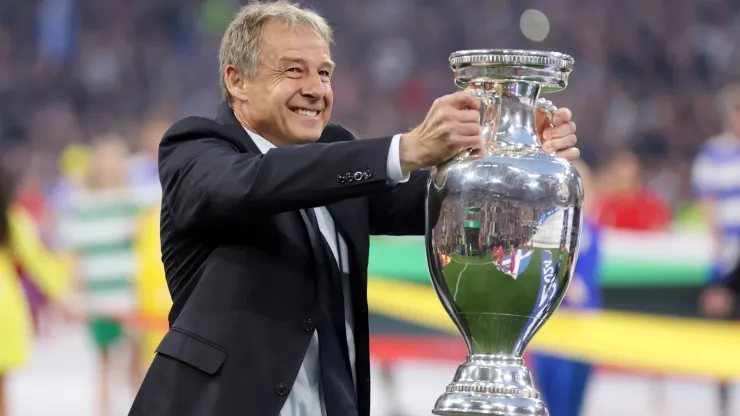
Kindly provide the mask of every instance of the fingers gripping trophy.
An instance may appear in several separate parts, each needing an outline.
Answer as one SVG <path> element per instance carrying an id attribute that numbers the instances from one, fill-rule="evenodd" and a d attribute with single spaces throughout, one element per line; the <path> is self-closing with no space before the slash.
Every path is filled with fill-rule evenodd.
<path id="1" fill-rule="evenodd" d="M 434 168 L 428 184 L 426 215 L 426 246 L 429 270 L 434 287 L 444 307 L 464 338 L 470 354 L 434 407 L 433 415 L 545 416 L 549 414 L 522 359 L 525 348 L 559 305 L 569 285 L 576 261 L 582 218 L 583 186 L 577 171 L 565 160 L 542 150 L 535 127 L 535 112 L 540 108 L 551 116 L 555 109 L 550 102 L 539 98 L 540 94 L 564 90 L 574 62 L 571 56 L 553 52 L 506 50 L 471 50 L 452 53 L 450 60 L 457 86 L 468 90 L 481 101 L 481 122 L 485 145 L 479 149 L 471 149 Z"/>

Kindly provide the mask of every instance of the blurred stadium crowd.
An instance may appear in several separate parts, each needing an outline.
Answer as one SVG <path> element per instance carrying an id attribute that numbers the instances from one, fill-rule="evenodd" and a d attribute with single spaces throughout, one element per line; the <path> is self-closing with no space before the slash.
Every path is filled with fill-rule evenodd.
<path id="1" fill-rule="evenodd" d="M 468 0 L 463 8 L 456 2 L 425 2 L 410 0 L 316 0 L 302 2 L 321 11 L 338 32 L 333 52 L 340 67 L 333 81 L 337 103 L 334 120 L 350 128 L 359 137 L 373 137 L 410 128 L 421 119 L 432 99 L 454 89 L 446 58 L 453 50 L 475 48 L 534 48 L 556 50 L 575 55 L 576 69 L 566 90 L 551 97 L 558 105 L 573 108 L 586 161 L 593 165 L 603 164 L 611 149 L 632 149 L 641 158 L 648 183 L 674 206 L 690 196 L 687 180 L 693 156 L 704 139 L 716 133 L 720 126 L 715 97 L 718 88 L 732 80 L 740 61 L 740 50 L 733 39 L 740 39 L 740 2 L 733 0 L 682 1 L 667 5 L 658 0 L 525 2 Z M 175 118 L 187 115 L 212 116 L 219 101 L 216 51 L 223 30 L 237 4 L 230 0 L 176 0 L 108 2 L 85 0 L 31 0 L 0 3 L 0 134 L 3 153 L 17 168 L 31 167 L 47 182 L 56 175 L 54 159 L 71 143 L 87 142 L 96 135 L 114 132 L 121 134 L 134 146 L 139 146 L 140 124 L 157 112 Z M 527 23 L 519 20 L 524 9 L 539 8 L 547 18 L 543 42 L 532 42 L 521 34 Z"/>
<path id="2" fill-rule="evenodd" d="M 306 0 L 301 4 L 316 7 L 337 31 L 333 54 L 339 68 L 332 81 L 336 102 L 333 119 L 363 139 L 408 130 L 422 119 L 433 99 L 455 89 L 447 58 L 454 50 L 480 48 L 511 48 L 555 50 L 575 56 L 576 64 L 568 89 L 547 98 L 573 110 L 584 160 L 595 169 L 598 193 L 594 215 L 603 225 L 644 230 L 666 229 L 677 224 L 703 224 L 702 216 L 692 196 L 691 175 L 694 159 L 706 139 L 722 132 L 724 122 L 717 97 L 721 87 L 737 81 L 740 60 L 740 0 L 659 1 L 655 0 L 583 0 L 541 1 Z M 156 211 L 159 185 L 156 168 L 156 143 L 174 120 L 188 115 L 213 116 L 221 99 L 217 74 L 217 49 L 223 32 L 238 4 L 230 0 L 138 0 L 116 1 L 76 0 L 0 0 L 0 162 L 15 180 L 14 206 L 23 207 L 50 248 L 68 245 L 59 231 L 66 215 L 78 205 L 75 189 L 125 188 L 125 203 L 141 208 L 142 215 Z M 26 283 L 27 297 L 42 300 L 43 284 Z M 538 9 L 546 20 L 523 20 L 525 9 Z M 129 242 L 133 245 L 143 227 L 138 222 Z M 33 274 L 17 263 L 21 276 Z M 0 345 L 0 381 L 4 369 Z M 156 224 L 151 215 L 142 219 Z"/>

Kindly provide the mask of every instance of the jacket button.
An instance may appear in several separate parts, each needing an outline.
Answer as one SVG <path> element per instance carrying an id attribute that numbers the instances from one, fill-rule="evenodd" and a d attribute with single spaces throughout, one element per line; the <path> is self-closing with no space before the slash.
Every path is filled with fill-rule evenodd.
<path id="1" fill-rule="evenodd" d="M 363 173 L 359 171 L 358 171 L 354 173 L 353 177 L 355 181 L 359 181 L 363 179 Z"/>
<path id="2" fill-rule="evenodd" d="M 339 184 L 343 184 L 345 183 L 345 179 L 343 175 L 339 174 L 341 175 L 337 175 L 337 181 Z"/>
<path id="3" fill-rule="evenodd" d="M 368 170 L 363 173 L 364 180 L 365 179 L 370 179 L 372 176 L 372 172 L 369 170 Z"/>
<path id="4" fill-rule="evenodd" d="M 315 328 L 315 323 L 311 318 L 304 320 L 302 324 L 303 324 L 303 328 L 306 332 L 310 332 L 314 330 Z"/>
<path id="5" fill-rule="evenodd" d="M 282 383 L 280 383 L 276 385 L 275 389 L 276 393 L 280 396 L 284 396 L 288 393 L 289 389 L 289 388 L 286 384 Z"/>

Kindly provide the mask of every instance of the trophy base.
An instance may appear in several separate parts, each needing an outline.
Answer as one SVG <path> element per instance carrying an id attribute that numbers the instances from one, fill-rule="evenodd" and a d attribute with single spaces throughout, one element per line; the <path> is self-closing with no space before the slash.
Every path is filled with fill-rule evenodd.
<path id="1" fill-rule="evenodd" d="M 540 393 L 534 388 L 531 373 L 525 366 L 522 359 L 513 355 L 497 354 L 478 354 L 470 356 L 458 369 L 452 383 L 448 385 L 446 391 L 437 401 L 432 413 L 439 416 L 485 415 L 499 416 L 549 416 L 549 412 L 540 398 Z"/>

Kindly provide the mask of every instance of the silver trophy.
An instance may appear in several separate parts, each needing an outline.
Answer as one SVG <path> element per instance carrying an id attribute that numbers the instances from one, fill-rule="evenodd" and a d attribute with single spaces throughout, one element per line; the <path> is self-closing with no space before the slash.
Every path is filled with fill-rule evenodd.
<path id="1" fill-rule="evenodd" d="M 432 170 L 428 186 L 426 214 L 426 248 L 431 279 L 441 302 L 463 336 L 469 352 L 467 360 L 458 368 L 453 381 L 435 404 L 433 415 L 549 415 L 522 357 L 530 341 L 559 305 L 570 283 L 577 256 L 582 219 L 583 187 L 579 175 L 568 161 L 542 151 L 536 129 L 536 112 L 539 108 L 548 116 L 541 121 L 550 122 L 555 108 L 550 102 L 539 98 L 540 93 L 565 89 L 574 62 L 571 56 L 552 52 L 509 50 L 471 50 L 452 53 L 450 60 L 457 86 L 468 90 L 481 100 L 481 122 L 486 143 L 483 148 L 469 150 Z"/>

